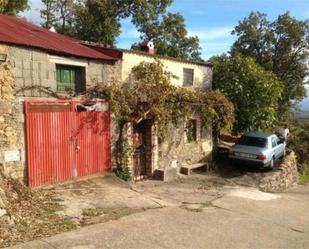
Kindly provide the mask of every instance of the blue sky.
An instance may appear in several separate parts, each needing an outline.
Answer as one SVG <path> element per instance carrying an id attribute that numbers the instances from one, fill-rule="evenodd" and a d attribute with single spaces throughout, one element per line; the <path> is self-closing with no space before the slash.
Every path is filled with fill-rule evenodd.
<path id="1" fill-rule="evenodd" d="M 270 19 L 274 19 L 280 14 L 288 10 L 290 11 L 292 15 L 299 19 L 304 19 L 309 18 L 309 0 L 215 0 L 175 0 L 173 5 L 169 10 L 173 12 L 180 12 L 185 18 L 188 30 L 190 34 L 198 35 L 201 44 L 203 57 L 207 59 L 213 55 L 222 53 L 228 51 L 235 38 L 230 33 L 234 26 L 245 17 L 253 10 L 267 13 Z M 121 36 L 118 40 L 118 46 L 128 48 L 134 42 L 138 41 L 138 33 L 133 25 L 128 21 L 123 23 L 122 28 L 123 32 Z"/>
<path id="2" fill-rule="evenodd" d="M 280 14 L 290 10 L 291 15 L 299 19 L 309 19 L 309 0 L 215 0 L 174 0 L 173 4 L 168 10 L 172 12 L 179 12 L 185 17 L 187 28 L 189 34 L 196 35 L 200 38 L 200 44 L 202 48 L 202 58 L 207 59 L 214 55 L 217 55 L 228 51 L 235 39 L 230 33 L 235 25 L 252 11 L 258 11 L 266 13 L 271 20 L 276 18 Z M 129 48 L 135 42 L 139 41 L 139 34 L 128 18 L 128 20 L 122 20 L 122 32 L 117 41 L 117 46 L 121 48 Z M 31 4 L 31 9 L 23 14 L 30 20 L 35 23 L 40 24 L 40 17 L 39 10 L 42 5 L 41 0 L 30 0 Z M 305 104 L 309 111 L 309 98 Z"/>

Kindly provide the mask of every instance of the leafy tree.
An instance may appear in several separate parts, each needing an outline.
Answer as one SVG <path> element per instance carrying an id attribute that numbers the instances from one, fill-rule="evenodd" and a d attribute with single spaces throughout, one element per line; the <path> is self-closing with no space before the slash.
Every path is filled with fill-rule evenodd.
<path id="1" fill-rule="evenodd" d="M 199 40 L 197 36 L 189 36 L 185 26 L 185 21 L 182 15 L 178 13 L 168 13 L 162 16 L 163 20 L 161 22 L 158 20 L 162 19 L 158 16 L 156 21 L 146 20 L 148 19 L 142 18 L 141 20 L 133 18 L 133 22 L 137 25 L 139 33 L 141 31 L 141 40 L 153 40 L 155 44 L 156 50 L 158 54 L 163 55 L 187 59 L 193 59 L 200 60 L 200 51 Z M 135 44 L 131 47 L 134 49 L 139 49 L 139 45 Z"/>
<path id="2" fill-rule="evenodd" d="M 144 0 L 138 1 L 130 0 L 130 6 L 127 10 L 126 14 L 127 16 L 132 15 L 132 21 L 139 29 L 140 33 L 147 34 L 151 30 L 152 38 L 159 36 L 162 31 L 160 25 L 160 19 L 162 15 L 166 13 L 166 9 L 173 3 L 173 0 Z"/>
<path id="3" fill-rule="evenodd" d="M 2 14 L 5 8 L 8 3 L 8 0 L 0 0 L 0 11 Z"/>
<path id="4" fill-rule="evenodd" d="M 234 123 L 233 132 L 235 133 L 239 133 L 252 130 L 263 130 L 271 127 L 277 119 L 278 99 L 281 97 L 283 85 L 273 72 L 267 71 L 256 63 L 254 59 L 236 53 L 232 56 L 225 55 L 211 58 L 211 60 L 214 65 L 213 88 L 218 89 L 229 98 L 234 105 L 235 109 L 236 122 Z"/>
<path id="5" fill-rule="evenodd" d="M 51 2 L 55 2 L 57 7 L 54 9 L 50 9 L 49 13 L 57 18 L 53 21 L 53 26 L 55 26 L 58 32 L 74 36 L 82 40 L 102 43 L 106 45 L 114 45 L 116 39 L 120 32 L 120 19 L 131 16 L 137 20 L 142 20 L 138 12 L 142 10 L 148 13 L 160 13 L 161 11 L 165 11 L 166 6 L 165 2 L 171 2 L 171 0 L 141 0 L 139 1 L 133 0 L 55 0 L 44 0 L 46 9 L 48 9 L 47 3 Z M 47 20 L 46 14 L 44 12 L 45 20 L 46 22 Z M 67 32 L 71 30 L 72 32 Z"/>
<path id="6" fill-rule="evenodd" d="M 57 9 L 57 0 L 41 0 L 45 7 L 45 8 L 40 10 L 41 16 L 41 17 L 44 21 L 42 24 L 43 27 L 48 29 L 52 27 L 55 23 L 57 19 L 56 18 L 56 13 L 55 13 Z"/>
<path id="7" fill-rule="evenodd" d="M 57 0 L 56 3 L 56 8 L 58 12 L 57 19 L 57 21 L 54 25 L 57 31 L 58 32 L 67 35 L 74 36 L 74 29 L 75 9 L 75 4 L 76 4 L 74 0 Z"/>
<path id="8" fill-rule="evenodd" d="M 193 59 L 200 60 L 200 51 L 199 40 L 197 36 L 189 37 L 186 29 L 184 17 L 179 13 L 167 13 L 166 8 L 172 4 L 174 0 L 153 0 L 149 1 L 142 1 L 142 4 L 136 4 L 131 8 L 130 13 L 132 17 L 132 21 L 136 26 L 141 34 L 141 40 L 152 40 L 155 44 L 157 54 L 188 59 Z M 131 48 L 137 50 L 141 47 L 137 44 L 133 44 Z"/>
<path id="9" fill-rule="evenodd" d="M 232 47 L 231 54 L 239 53 L 254 58 L 256 62 L 267 70 L 272 71 L 284 84 L 284 88 L 279 102 L 280 108 L 280 113 L 284 113 L 288 111 L 294 102 L 303 99 L 306 94 L 304 86 L 304 80 L 308 73 L 308 69 L 306 65 L 306 60 L 309 54 L 309 20 L 300 21 L 290 16 L 288 12 L 280 16 L 272 22 L 268 20 L 266 15 L 259 12 L 252 12 L 249 16 L 239 23 L 234 29 L 232 33 L 238 36 L 238 38 Z"/>
<path id="10" fill-rule="evenodd" d="M 200 49 L 198 37 L 189 37 L 185 25 L 185 19 L 178 13 L 174 14 L 170 13 L 166 13 L 166 8 L 172 4 L 173 0 L 98 0 L 84 0 L 80 1 L 68 0 L 44 0 L 45 8 L 41 13 L 45 20 L 44 27 L 54 25 L 58 32 L 77 37 L 78 39 L 101 43 L 107 45 L 113 46 L 117 37 L 121 31 L 120 19 L 131 17 L 133 22 L 136 26 L 141 34 L 141 39 L 154 40 L 158 54 L 191 59 L 200 59 Z M 135 44 L 133 49 L 140 49 L 139 45 Z M 55 3 L 56 8 L 53 8 L 53 3 Z"/>
<path id="11" fill-rule="evenodd" d="M 44 9 L 41 10 L 41 16 L 44 21 L 41 25 L 46 28 L 55 27 L 56 31 L 63 34 L 71 36 L 75 36 L 74 28 L 75 18 L 76 6 L 78 3 L 78 1 L 72 0 L 41 0 L 44 5 Z"/>
<path id="12" fill-rule="evenodd" d="M 118 1 L 87 0 L 84 4 L 78 4 L 76 9 L 75 28 L 75 34 L 79 39 L 94 42 L 98 42 L 107 45 L 114 45 L 116 38 L 120 33 L 120 19 L 122 15 L 123 11 Z"/>
<path id="13" fill-rule="evenodd" d="M 16 16 L 19 12 L 21 12 L 25 10 L 29 7 L 28 2 L 28 0 L 1 0 L 0 3 L 0 13 L 3 14 L 12 15 Z"/>

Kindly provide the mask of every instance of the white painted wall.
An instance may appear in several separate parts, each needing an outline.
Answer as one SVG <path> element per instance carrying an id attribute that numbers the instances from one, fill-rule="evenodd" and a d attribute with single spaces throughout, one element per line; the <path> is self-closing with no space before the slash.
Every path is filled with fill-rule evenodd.
<path id="1" fill-rule="evenodd" d="M 211 89 L 212 79 L 212 71 L 211 67 L 197 63 L 186 61 L 181 62 L 166 58 L 158 58 L 164 65 L 166 70 L 173 74 L 173 75 L 177 76 L 177 79 L 172 79 L 172 83 L 177 86 L 183 86 L 183 68 L 188 68 L 194 70 L 194 83 L 193 87 L 196 88 Z M 135 66 L 142 62 L 155 62 L 155 57 L 150 55 L 139 53 L 124 51 L 123 55 L 122 68 L 121 70 L 122 72 L 121 78 L 122 82 L 128 82 L 130 78 L 131 69 Z"/>

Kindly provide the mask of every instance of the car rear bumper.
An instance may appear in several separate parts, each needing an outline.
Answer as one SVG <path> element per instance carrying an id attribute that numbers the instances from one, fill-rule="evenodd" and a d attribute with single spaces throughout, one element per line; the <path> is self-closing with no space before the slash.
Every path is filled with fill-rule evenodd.
<path id="1" fill-rule="evenodd" d="M 247 159 L 245 158 L 229 157 L 229 161 L 230 160 L 234 163 L 245 165 L 251 167 L 259 167 L 263 168 L 264 167 L 268 167 L 270 163 L 271 162 L 267 162 L 258 160 Z"/>

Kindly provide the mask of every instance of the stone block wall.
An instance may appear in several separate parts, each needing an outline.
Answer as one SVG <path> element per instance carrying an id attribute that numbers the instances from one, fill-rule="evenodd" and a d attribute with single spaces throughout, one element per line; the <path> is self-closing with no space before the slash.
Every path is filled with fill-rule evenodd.
<path id="1" fill-rule="evenodd" d="M 9 56 L 10 60 L 16 80 L 16 90 L 26 87 L 35 85 L 40 86 L 50 87 L 52 90 L 56 90 L 55 77 L 55 66 L 53 63 L 49 62 L 47 53 L 42 52 L 34 49 L 12 46 L 9 49 Z M 43 93 L 35 91 L 30 90 L 24 91 L 18 94 L 18 96 L 35 97 L 42 97 Z"/>
<path id="2" fill-rule="evenodd" d="M 265 192 L 282 192 L 289 188 L 298 183 L 299 176 L 297 166 L 297 159 L 295 154 L 292 150 L 284 159 L 282 163 L 278 166 L 278 168 L 271 172 L 259 182 L 259 189 Z"/>
<path id="3" fill-rule="evenodd" d="M 100 83 L 108 84 L 109 82 L 119 81 L 120 77 L 121 66 L 121 62 L 112 62 L 91 60 L 75 58 L 55 56 L 41 50 L 19 46 L 0 44 L 0 52 L 7 54 L 7 63 L 0 65 L 1 96 L 0 97 L 0 165 L 5 174 L 16 179 L 20 179 L 27 184 L 26 143 L 26 135 L 24 105 L 24 99 L 55 99 L 55 98 L 41 91 L 35 90 L 30 90 L 18 91 L 25 87 L 38 86 L 47 87 L 56 92 L 56 64 L 66 63 L 73 66 L 80 65 L 84 65 L 86 74 L 86 84 L 88 88 Z M 5 153 L 10 152 L 19 151 L 20 157 L 18 161 L 11 161 L 5 162 Z M 8 80 L 6 74 L 10 74 L 10 80 Z M 8 68 L 9 70 L 4 69 L 2 68 Z"/>
<path id="4" fill-rule="evenodd" d="M 86 70 L 86 83 L 87 87 L 96 86 L 94 85 L 101 84 L 108 84 L 116 82 L 120 82 L 120 80 L 121 62 L 115 62 L 117 63 L 111 62 L 105 62 L 103 63 L 99 61 L 89 61 L 89 65 Z"/>
<path id="5" fill-rule="evenodd" d="M 120 80 L 121 66 L 120 62 L 113 63 L 115 62 L 90 60 L 86 59 L 52 55 L 38 49 L 15 46 L 8 46 L 8 55 L 13 72 L 16 79 L 16 90 L 31 86 L 36 86 L 49 87 L 52 91 L 56 92 L 56 64 L 59 64 L 85 67 L 86 79 L 86 84 L 87 88 L 92 87 L 100 83 L 108 84 L 112 82 Z M 51 97 L 37 90 L 26 90 L 24 91 L 18 92 L 17 96 L 26 97 Z"/>

